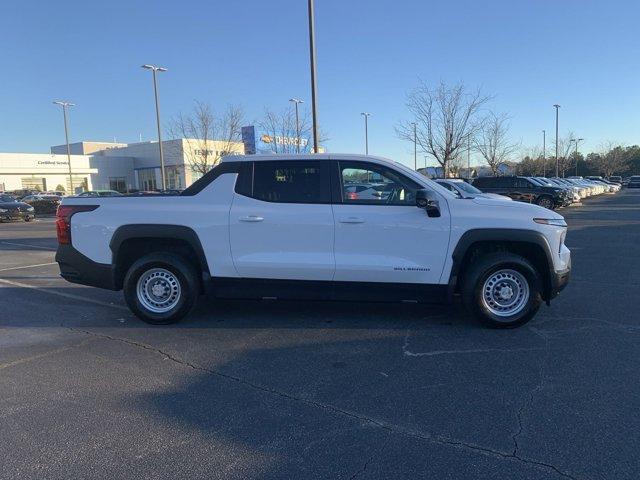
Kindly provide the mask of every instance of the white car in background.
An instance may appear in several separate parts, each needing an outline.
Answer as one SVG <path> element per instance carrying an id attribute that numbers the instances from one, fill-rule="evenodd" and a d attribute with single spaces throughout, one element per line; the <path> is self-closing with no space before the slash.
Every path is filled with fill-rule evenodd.
<path id="1" fill-rule="evenodd" d="M 490 193 L 485 193 L 462 179 L 452 179 L 435 179 L 434 181 L 455 194 L 461 198 L 487 198 L 510 201 L 513 200 L 509 197 L 502 195 Z"/>

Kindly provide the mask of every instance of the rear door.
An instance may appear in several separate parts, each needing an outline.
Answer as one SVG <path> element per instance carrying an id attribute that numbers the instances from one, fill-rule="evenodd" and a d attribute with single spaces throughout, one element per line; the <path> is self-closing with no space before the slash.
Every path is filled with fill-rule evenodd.
<path id="1" fill-rule="evenodd" d="M 399 171 L 384 165 L 361 161 L 338 161 L 335 174 L 338 192 L 333 206 L 335 221 L 335 282 L 371 282 L 401 284 L 438 284 L 446 258 L 450 231 L 450 221 L 447 202 L 443 199 L 440 203 L 441 217 L 429 217 L 424 210 L 416 206 L 416 190 L 423 187 Z M 372 186 L 356 195 L 351 191 L 350 185 L 364 183 Z M 370 190 L 383 192 L 379 195 L 371 195 Z"/>
<path id="2" fill-rule="evenodd" d="M 230 238 L 231 252 L 235 268 L 240 277 L 249 278 L 306 280 L 332 280 L 335 268 L 333 248 L 334 224 L 329 181 L 329 162 L 321 160 L 277 161 L 249 161 L 238 180 L 230 213 Z"/>

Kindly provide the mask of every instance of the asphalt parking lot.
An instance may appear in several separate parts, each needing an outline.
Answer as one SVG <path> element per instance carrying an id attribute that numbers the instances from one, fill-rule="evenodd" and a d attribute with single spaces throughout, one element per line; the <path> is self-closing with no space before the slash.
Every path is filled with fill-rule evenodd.
<path id="1" fill-rule="evenodd" d="M 157 478 L 434 479 L 637 479 L 640 473 L 640 383 L 640 191 L 624 191 L 617 195 L 587 199 L 582 206 L 562 210 L 570 226 L 567 242 L 573 253 L 573 280 L 560 297 L 523 328 L 509 331 L 487 330 L 476 323 L 459 308 L 387 304 L 283 302 L 202 302 L 194 314 L 177 326 L 150 327 L 134 318 L 125 307 L 120 293 L 73 285 L 60 280 L 54 259 L 55 231 L 52 218 L 30 224 L 0 223 L 0 478 Z"/>

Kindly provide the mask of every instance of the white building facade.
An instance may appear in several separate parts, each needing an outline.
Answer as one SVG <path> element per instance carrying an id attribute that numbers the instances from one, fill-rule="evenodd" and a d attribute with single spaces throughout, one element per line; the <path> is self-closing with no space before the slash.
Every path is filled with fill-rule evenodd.
<path id="1" fill-rule="evenodd" d="M 116 190 L 122 192 L 137 190 L 157 190 L 162 188 L 159 150 L 157 142 L 143 142 L 130 144 L 105 142 L 79 142 L 70 145 L 71 175 L 70 179 L 66 145 L 52 146 L 50 154 L 0 153 L 0 191 L 12 191 L 26 189 L 45 191 L 61 190 L 76 193 L 85 190 Z M 239 142 L 206 141 L 190 139 L 163 140 L 166 186 L 170 189 L 184 189 L 217 163 L 222 155 L 244 153 L 244 144 Z"/>

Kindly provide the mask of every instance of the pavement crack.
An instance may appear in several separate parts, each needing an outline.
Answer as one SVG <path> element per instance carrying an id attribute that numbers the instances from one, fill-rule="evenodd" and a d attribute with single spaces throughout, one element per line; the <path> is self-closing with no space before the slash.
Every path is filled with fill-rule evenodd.
<path id="1" fill-rule="evenodd" d="M 426 357 L 445 355 L 475 354 L 480 353 L 492 353 L 496 352 L 509 353 L 541 351 L 545 348 L 534 347 L 530 348 L 486 348 L 464 349 L 434 350 L 423 352 L 414 352 L 409 349 L 409 339 L 411 331 L 408 327 L 402 347 L 402 352 L 404 356 L 411 357 L 419 357 L 428 356 Z"/>
<path id="2" fill-rule="evenodd" d="M 232 381 L 258 391 L 263 392 L 335 414 L 356 420 L 362 424 L 367 424 L 381 429 L 392 434 L 420 440 L 439 445 L 463 449 L 503 459 L 512 459 L 527 464 L 554 471 L 563 478 L 577 480 L 577 478 L 563 471 L 554 465 L 520 456 L 513 452 L 506 452 L 453 439 L 444 436 L 434 435 L 432 433 L 412 430 L 332 405 L 296 395 L 253 382 L 218 370 L 203 367 L 181 359 L 163 350 L 141 342 L 62 325 L 66 329 L 77 333 L 122 343 L 161 355 L 168 360 L 185 367 Z M 363 473 L 373 458 L 372 456 L 355 475 L 357 476 Z"/>
<path id="3" fill-rule="evenodd" d="M 537 329 L 534 333 L 544 339 L 545 343 L 545 354 L 542 360 L 539 371 L 539 379 L 537 383 L 529 393 L 526 399 L 522 404 L 517 413 L 518 430 L 512 435 L 512 440 L 514 445 L 512 453 L 514 457 L 518 457 L 519 446 L 518 441 L 519 436 L 523 433 L 525 425 L 524 426 L 523 418 L 525 414 L 532 406 L 536 395 L 545 388 L 546 378 L 546 371 L 550 353 L 549 337 L 543 332 Z"/>

